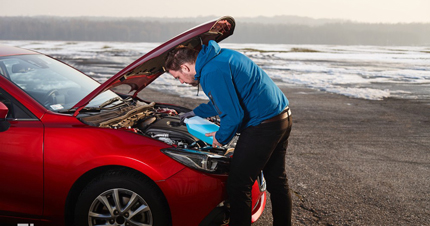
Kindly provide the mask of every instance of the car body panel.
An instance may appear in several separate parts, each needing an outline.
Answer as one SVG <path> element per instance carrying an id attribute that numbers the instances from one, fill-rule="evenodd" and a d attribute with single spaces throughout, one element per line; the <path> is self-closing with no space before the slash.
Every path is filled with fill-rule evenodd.
<path id="1" fill-rule="evenodd" d="M 0 149 L 0 180 L 2 183 L 2 199 L 0 203 L 0 211 L 5 211 L 18 214 L 33 215 L 41 215 L 43 210 L 43 126 L 41 122 L 37 120 L 33 121 L 18 121 L 10 121 L 10 129 L 1 133 L 2 145 Z"/>
<path id="2" fill-rule="evenodd" d="M 254 192 L 253 194 L 253 197 L 260 197 L 257 199 L 255 199 L 259 202 L 255 203 L 254 208 L 252 211 L 251 222 L 256 222 L 263 213 L 263 212 L 265 208 L 267 198 L 267 194 L 266 191 L 260 191 L 260 192 L 256 194 Z M 256 190 L 254 184 L 253 189 L 254 190 Z M 258 195 L 256 196 L 254 196 L 254 195 Z M 253 201 L 254 203 L 254 200 Z"/>
<path id="3" fill-rule="evenodd" d="M 1 49 L 0 56 L 20 55 L 35 54 L 35 52 L 30 50 L 22 49 L 18 49 L 14 47 L 3 45 L 1 45 Z"/>
<path id="4" fill-rule="evenodd" d="M 226 178 L 215 177 L 210 175 L 204 174 L 188 168 L 184 168 L 184 169 L 165 181 L 158 182 L 157 185 L 165 191 L 166 198 L 170 206 L 182 206 L 182 208 L 171 209 L 172 218 L 173 220 L 172 225 L 198 225 L 209 212 L 226 198 L 225 183 Z"/>

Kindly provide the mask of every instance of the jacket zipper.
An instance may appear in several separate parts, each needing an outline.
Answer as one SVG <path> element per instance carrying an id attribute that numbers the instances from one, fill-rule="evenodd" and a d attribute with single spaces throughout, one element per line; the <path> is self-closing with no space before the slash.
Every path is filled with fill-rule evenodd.
<path id="1" fill-rule="evenodd" d="M 208 95 L 211 101 L 214 106 L 216 111 L 217 111 L 218 115 L 221 115 L 222 112 L 220 111 L 214 100 L 212 94 L 211 96 L 211 92 L 209 92 Z"/>

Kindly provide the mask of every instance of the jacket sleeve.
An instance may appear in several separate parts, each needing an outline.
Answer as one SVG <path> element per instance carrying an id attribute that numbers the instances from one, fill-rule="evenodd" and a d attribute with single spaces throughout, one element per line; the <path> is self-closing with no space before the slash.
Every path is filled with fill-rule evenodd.
<path id="1" fill-rule="evenodd" d="M 217 112 L 216 112 L 214 107 L 211 101 L 210 101 L 206 104 L 203 103 L 201 104 L 193 110 L 196 115 L 202 117 L 202 118 L 206 118 L 214 116 L 218 115 L 217 114 Z"/>
<path id="2" fill-rule="evenodd" d="M 213 108 L 219 115 L 221 120 L 220 127 L 216 134 L 216 138 L 219 143 L 223 144 L 227 144 L 235 135 L 240 128 L 244 117 L 244 112 L 239 101 L 236 91 L 235 87 L 232 80 L 232 76 L 229 72 L 229 70 L 217 68 L 205 76 L 204 75 L 205 81 L 204 82 L 205 86 L 203 88 L 208 96 L 212 104 Z"/>

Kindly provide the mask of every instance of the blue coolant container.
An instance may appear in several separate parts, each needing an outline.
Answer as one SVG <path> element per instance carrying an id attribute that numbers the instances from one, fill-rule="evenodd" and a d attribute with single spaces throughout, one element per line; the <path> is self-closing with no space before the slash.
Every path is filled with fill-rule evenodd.
<path id="1" fill-rule="evenodd" d="M 195 117 L 188 118 L 183 121 L 187 124 L 186 125 L 189 133 L 201 140 L 202 140 L 207 143 L 212 145 L 213 141 L 213 137 L 212 136 L 208 137 L 204 135 L 207 133 L 214 132 L 218 131 L 219 127 L 219 126 L 209 121 L 198 116 L 193 116 Z"/>

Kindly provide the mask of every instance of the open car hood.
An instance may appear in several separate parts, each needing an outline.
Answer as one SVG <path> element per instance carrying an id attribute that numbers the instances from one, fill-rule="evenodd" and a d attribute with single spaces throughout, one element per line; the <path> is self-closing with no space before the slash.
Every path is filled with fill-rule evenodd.
<path id="1" fill-rule="evenodd" d="M 202 44 L 207 45 L 210 40 L 214 40 L 219 42 L 233 34 L 235 26 L 234 18 L 226 16 L 197 26 L 173 38 L 149 52 L 120 71 L 85 97 L 72 108 L 76 110 L 74 115 L 78 115 L 80 110 L 86 106 L 91 100 L 101 93 L 116 86 L 126 84 L 130 86 L 130 92 L 134 91 L 133 96 L 137 96 L 138 92 L 140 91 L 165 72 L 164 65 L 165 58 L 168 52 L 179 45 L 185 45 L 200 50 Z"/>

